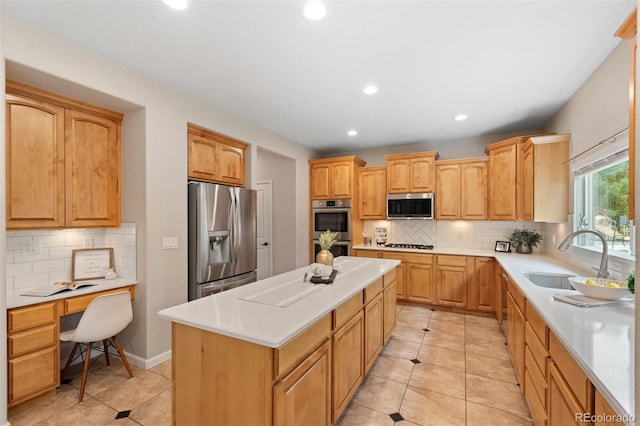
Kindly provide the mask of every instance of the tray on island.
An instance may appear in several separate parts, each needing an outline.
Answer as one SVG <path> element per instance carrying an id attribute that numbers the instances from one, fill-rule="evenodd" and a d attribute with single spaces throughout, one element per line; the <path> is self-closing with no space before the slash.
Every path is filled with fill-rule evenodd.
<path id="1" fill-rule="evenodd" d="M 329 284 L 333 283 L 335 278 L 338 271 L 334 268 L 333 270 L 328 278 L 323 278 L 320 276 L 315 276 L 315 275 L 310 278 L 310 282 L 314 284 Z"/>

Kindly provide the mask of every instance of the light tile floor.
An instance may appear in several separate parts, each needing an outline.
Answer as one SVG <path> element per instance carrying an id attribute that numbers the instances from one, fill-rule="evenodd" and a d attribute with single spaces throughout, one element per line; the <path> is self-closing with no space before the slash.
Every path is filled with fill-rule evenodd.
<path id="1" fill-rule="evenodd" d="M 494 318 L 451 313 L 412 305 L 398 305 L 397 328 L 339 422 L 340 426 L 361 425 L 443 425 L 532 425 L 526 405 L 518 387 L 501 330 Z M 42 425 L 145 425 L 162 426 L 171 424 L 171 372 L 170 361 L 148 370 L 132 367 L 135 377 L 129 378 L 120 360 L 112 356 L 112 367 L 107 368 L 101 356 L 90 370 L 83 403 L 78 403 L 79 369 L 72 373 L 70 383 L 62 385 L 54 398 L 40 403 L 9 418 L 11 426 Z"/>

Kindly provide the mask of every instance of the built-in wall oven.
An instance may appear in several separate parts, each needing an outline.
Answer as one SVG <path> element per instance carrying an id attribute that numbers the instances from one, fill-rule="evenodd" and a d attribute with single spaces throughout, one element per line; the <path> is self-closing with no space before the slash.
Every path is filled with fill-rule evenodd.
<path id="1" fill-rule="evenodd" d="M 323 232 L 330 230 L 333 232 L 338 232 L 337 240 L 342 242 L 347 241 L 351 241 L 350 217 L 351 205 L 351 200 L 347 199 L 338 199 L 334 200 L 316 200 L 312 201 L 313 227 L 313 239 L 317 240 Z"/>

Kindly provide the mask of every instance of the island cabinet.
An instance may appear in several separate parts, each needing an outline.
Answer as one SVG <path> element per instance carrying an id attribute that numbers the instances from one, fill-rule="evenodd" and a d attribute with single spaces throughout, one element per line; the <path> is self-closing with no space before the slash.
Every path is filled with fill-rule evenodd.
<path id="1" fill-rule="evenodd" d="M 569 173 L 568 164 L 570 135 L 566 134 L 529 137 L 521 146 L 520 191 L 520 203 L 521 207 L 519 219 L 525 221 L 548 222 L 566 222 L 569 214 Z"/>
<path id="2" fill-rule="evenodd" d="M 381 278 L 365 289 L 364 294 L 365 303 L 364 314 L 365 327 L 364 334 L 364 370 L 365 374 L 369 371 L 383 347 L 384 343 L 384 306 L 383 279 Z"/>
<path id="3" fill-rule="evenodd" d="M 386 166 L 380 166 L 378 167 L 372 167 L 360 168 L 358 171 L 358 181 L 359 193 L 358 197 L 359 211 L 359 218 L 363 220 L 375 220 L 379 219 L 386 220 Z"/>
<path id="4" fill-rule="evenodd" d="M 452 160 L 436 161 L 435 165 L 436 169 L 436 219 L 445 220 L 487 220 L 488 214 L 487 194 L 488 190 L 488 159 L 466 159 L 464 160 Z"/>
<path id="5" fill-rule="evenodd" d="M 485 150 L 489 157 L 488 170 L 488 194 L 489 216 L 489 220 L 504 220 L 509 221 L 518 219 L 518 193 L 517 189 L 518 181 L 518 165 L 520 157 L 520 144 L 526 139 L 522 137 L 515 137 L 488 145 Z"/>
<path id="6" fill-rule="evenodd" d="M 436 304 L 443 306 L 449 306 L 463 308 L 467 307 L 467 285 L 470 275 L 474 269 L 474 261 L 473 257 L 461 256 L 442 255 L 438 254 L 436 258 L 437 265 L 436 270 Z"/>
<path id="7" fill-rule="evenodd" d="M 188 149 L 188 179 L 245 187 L 245 152 L 248 145 L 241 141 L 188 123 L 187 133 Z"/>
<path id="8" fill-rule="evenodd" d="M 121 128 L 122 114 L 94 106 L 20 83 L 8 80 L 6 88 L 6 225 L 8 230 L 23 229 L 82 227 L 118 227 L 121 221 Z"/>
<path id="9" fill-rule="evenodd" d="M 434 151 L 416 153 L 384 156 L 387 163 L 387 193 L 426 193 L 435 191 L 435 161 L 438 157 L 438 153 Z"/>
<path id="10" fill-rule="evenodd" d="M 345 156 L 313 160 L 309 160 L 310 180 L 310 200 L 329 199 L 350 199 L 357 198 L 356 181 L 356 169 L 363 166 L 367 163 L 355 156 Z"/>

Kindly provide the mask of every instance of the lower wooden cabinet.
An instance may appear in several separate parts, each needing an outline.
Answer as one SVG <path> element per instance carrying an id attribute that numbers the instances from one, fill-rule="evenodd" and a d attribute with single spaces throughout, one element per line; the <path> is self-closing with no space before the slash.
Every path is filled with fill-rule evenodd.
<path id="1" fill-rule="evenodd" d="M 405 283 L 405 297 L 407 300 L 420 302 L 431 303 L 436 302 L 436 292 L 433 277 L 433 265 L 427 264 L 406 264 Z"/>
<path id="2" fill-rule="evenodd" d="M 518 383 L 523 384 L 524 370 L 524 336 L 525 316 L 513 297 L 511 291 L 507 295 L 507 347 L 510 353 L 516 376 Z"/>
<path id="3" fill-rule="evenodd" d="M 467 299 L 467 285 L 469 278 L 469 274 L 473 269 L 473 258 L 464 256 L 437 255 L 436 280 L 436 303 L 443 306 L 466 307 Z"/>
<path id="4" fill-rule="evenodd" d="M 595 414 L 595 419 L 594 424 L 598 426 L 624 426 L 623 420 L 611 407 L 599 392 L 596 389 L 595 394 L 595 402 L 594 406 Z"/>
<path id="5" fill-rule="evenodd" d="M 326 341 L 280 381 L 274 385 L 274 411 L 273 416 L 275 425 L 297 425 L 304 426 L 313 424 L 318 425 L 331 425 L 330 403 L 331 373 L 330 369 L 331 347 L 330 342 Z"/>
<path id="6" fill-rule="evenodd" d="M 591 421 L 586 421 L 579 415 L 587 413 L 578 401 L 567 384 L 555 363 L 551 363 L 550 367 L 549 384 L 548 419 L 550 425 L 572 425 L 591 424 Z"/>
<path id="7" fill-rule="evenodd" d="M 356 315 L 343 326 L 335 332 L 332 338 L 332 349 L 333 353 L 332 374 L 333 379 L 332 386 L 332 423 L 336 422 L 350 401 L 363 379 L 364 373 L 363 359 L 364 361 L 364 341 L 363 337 L 364 323 L 363 311 L 359 311 Z"/>
<path id="8" fill-rule="evenodd" d="M 365 374 L 371 368 L 382 348 L 384 343 L 384 302 L 383 293 L 381 292 L 369 303 L 365 306 L 364 313 L 365 328 L 364 339 L 364 357 Z"/>
<path id="9" fill-rule="evenodd" d="M 396 324 L 397 304 L 397 279 L 388 285 L 385 282 L 384 295 L 384 301 L 383 305 L 384 309 L 384 323 L 383 327 L 384 341 L 385 345 L 389 339 Z"/>
<path id="10" fill-rule="evenodd" d="M 467 309 L 485 312 L 495 312 L 495 271 L 496 267 L 494 259 L 489 257 L 474 257 L 473 260 L 473 271 L 470 275 L 467 285 Z"/>
<path id="11" fill-rule="evenodd" d="M 59 362 L 58 347 L 54 345 L 44 349 L 8 360 L 8 373 L 10 382 L 9 387 L 9 404 L 13 405 L 42 393 L 55 389 L 58 385 L 59 377 Z"/>

